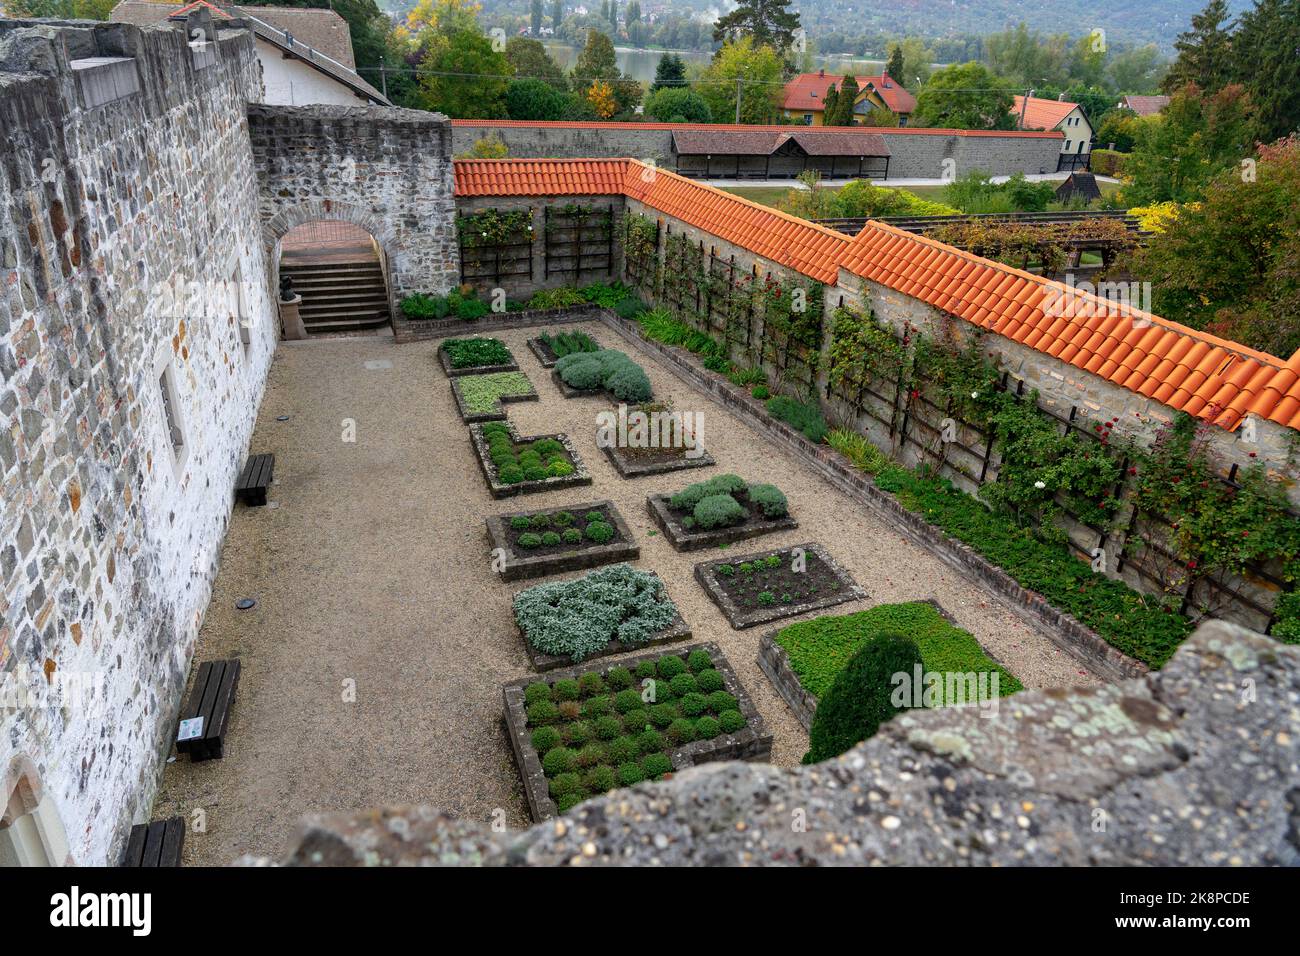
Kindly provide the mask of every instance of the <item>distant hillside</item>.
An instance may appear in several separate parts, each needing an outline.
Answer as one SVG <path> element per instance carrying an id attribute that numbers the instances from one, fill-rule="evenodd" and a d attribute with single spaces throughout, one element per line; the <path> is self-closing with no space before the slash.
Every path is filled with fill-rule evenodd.
<path id="1" fill-rule="evenodd" d="M 1040 0 L 895 0 L 881 5 L 864 0 L 817 0 L 795 5 L 809 34 L 815 38 L 832 33 L 851 36 L 877 31 L 890 35 L 950 36 L 958 34 L 989 34 L 1025 22 L 1030 28 L 1049 33 L 1067 33 L 1076 37 L 1097 28 L 1105 30 L 1108 40 L 1129 45 L 1153 42 L 1168 51 L 1177 35 L 1189 27 L 1191 16 L 1204 8 L 1206 0 L 1093 0 L 1089 3 L 1047 2 Z M 1228 0 L 1234 15 L 1254 5 L 1248 0 Z"/>

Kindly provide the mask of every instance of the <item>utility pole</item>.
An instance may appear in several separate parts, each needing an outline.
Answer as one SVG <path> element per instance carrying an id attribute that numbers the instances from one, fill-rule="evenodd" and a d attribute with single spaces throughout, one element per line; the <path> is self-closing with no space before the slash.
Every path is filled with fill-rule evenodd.
<path id="1" fill-rule="evenodd" d="M 1022 100 L 1022 106 L 1019 119 L 1018 129 L 1023 130 L 1024 128 L 1024 120 L 1028 99 L 1033 96 L 1034 90 L 1031 88 L 1025 90 L 1024 98 Z"/>
<path id="2" fill-rule="evenodd" d="M 386 61 L 381 57 L 381 67 L 380 65 L 381 78 L 382 92 L 385 98 L 388 99 L 388 93 L 386 83 Z"/>
<path id="3" fill-rule="evenodd" d="M 741 119 L 742 84 L 743 83 L 742 79 L 739 75 L 737 78 L 737 98 L 735 118 L 735 123 L 739 126 Z"/>

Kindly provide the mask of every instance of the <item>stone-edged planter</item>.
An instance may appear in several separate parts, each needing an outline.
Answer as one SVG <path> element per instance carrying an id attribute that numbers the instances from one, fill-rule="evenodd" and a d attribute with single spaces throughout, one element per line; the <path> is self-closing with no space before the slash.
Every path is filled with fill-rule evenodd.
<path id="1" fill-rule="evenodd" d="M 1115 682 L 1149 674 L 1150 667 L 1107 643 L 1098 633 L 1039 594 L 1028 589 L 968 545 L 952 537 L 920 515 L 903 507 L 891 494 L 877 487 L 871 479 L 829 446 L 812 444 L 805 436 L 768 414 L 763 404 L 746 391 L 707 371 L 685 350 L 650 341 L 640 334 L 638 327 L 609 310 L 602 310 L 598 319 L 638 349 L 660 359 L 674 373 L 808 464 L 835 487 L 868 507 L 949 566 L 981 583 L 1003 604 L 1102 679 Z"/>
<path id="2" fill-rule="evenodd" d="M 770 761 L 773 736 L 728 661 L 715 643 L 706 642 L 673 649 L 673 653 L 685 656 L 696 649 L 707 652 L 724 682 L 724 689 L 735 698 L 747 726 L 733 734 L 723 734 L 706 741 L 694 741 L 666 752 L 676 772 L 704 763 L 725 760 Z M 558 816 L 541 763 L 541 757 L 532 745 L 524 697 L 526 687 L 537 680 L 536 676 L 514 680 L 504 685 L 502 690 L 506 724 L 516 764 L 522 779 L 530 814 L 535 823 Z M 546 675 L 547 683 L 553 683 L 562 679 L 579 679 L 582 674 L 596 672 L 604 676 L 615 667 L 627 667 L 633 670 L 645 660 L 657 660 L 662 653 L 647 653 L 593 667 L 590 662 Z"/>
<path id="3" fill-rule="evenodd" d="M 455 369 L 451 365 L 451 361 L 444 347 L 440 346 L 438 350 L 439 361 L 444 372 L 449 377 L 459 377 L 472 375 L 519 371 L 519 366 L 512 354 L 510 363 L 497 365 L 481 366 Z"/>
<path id="4" fill-rule="evenodd" d="M 506 420 L 508 416 L 504 405 L 511 402 L 540 401 L 540 396 L 530 383 L 531 392 L 503 396 L 496 401 L 494 409 L 488 412 L 473 412 L 468 409 L 460 391 L 460 385 L 464 377 L 450 378 L 450 387 L 461 418 L 467 424 Z M 479 372 L 475 374 L 490 374 L 485 372 Z"/>
<path id="5" fill-rule="evenodd" d="M 625 449 L 613 445 L 601 444 L 600 448 L 622 478 L 631 479 L 667 473 L 682 470 L 716 465 L 715 459 L 706 451 L 695 458 L 687 458 L 684 453 L 685 449 L 676 449 L 682 453 L 668 460 L 642 462 L 628 455 Z"/>
<path id="6" fill-rule="evenodd" d="M 760 636 L 757 662 L 761 670 L 769 679 L 805 730 L 809 731 L 817 706 L 817 698 L 804 688 L 797 674 L 793 669 L 787 651 L 775 640 L 784 628 L 776 628 Z M 932 597 L 916 602 L 931 604 L 945 620 L 957 628 L 956 620 Z M 1005 668 L 1003 663 L 984 650 L 991 660 Z"/>
<path id="7" fill-rule="evenodd" d="M 795 616 L 868 597 L 867 593 L 818 543 L 806 543 L 752 554 L 711 560 L 698 563 L 694 566 L 694 575 L 707 594 L 721 610 L 733 628 L 743 629 L 781 619 Z M 789 555 L 797 548 L 821 561 L 840 584 L 840 588 L 832 593 L 809 600 L 754 608 L 740 608 L 719 584 L 714 567 L 723 564 L 737 565 L 773 554 Z"/>
<path id="8" fill-rule="evenodd" d="M 493 516 L 486 519 L 489 541 L 493 552 L 494 570 L 498 548 L 505 557 L 499 572 L 504 581 L 519 580 L 563 572 L 593 568 L 604 564 L 636 560 L 640 555 L 640 550 L 622 516 L 609 500 L 567 506 L 553 507 Z M 601 544 L 586 542 L 578 548 L 557 553 L 536 554 L 526 549 L 516 549 L 511 543 L 509 523 L 511 518 L 520 516 L 529 517 L 563 510 L 578 513 L 603 509 L 622 540 Z"/>
<path id="9" fill-rule="evenodd" d="M 568 399 L 588 397 L 602 397 L 616 405 L 619 401 L 603 388 L 589 389 L 577 389 L 564 382 L 558 371 L 551 368 L 551 379 L 561 393 L 564 398 Z"/>
<path id="10" fill-rule="evenodd" d="M 749 518 L 743 524 L 716 529 L 699 531 L 686 529 L 669 507 L 670 495 L 660 494 L 647 496 L 647 510 L 672 547 L 679 552 L 700 550 L 749 539 L 770 533 L 798 528 L 798 522 L 791 516 L 773 520 Z"/>
<path id="11" fill-rule="evenodd" d="M 582 664 L 598 659 L 682 641 L 692 636 L 692 630 L 677 610 L 672 621 L 664 628 L 654 634 L 648 641 L 634 645 L 627 645 L 617 640 L 612 640 L 599 652 L 588 657 Z M 532 646 L 522 628 L 516 622 L 516 627 L 531 665 L 540 673 L 563 667 L 577 667 L 569 656 L 545 654 Z M 667 598 L 667 589 L 664 585 L 663 593 Z"/>
<path id="12" fill-rule="evenodd" d="M 432 340 L 520 328 L 602 321 L 605 310 L 599 306 L 586 304 L 554 309 L 532 309 L 501 313 L 490 313 L 475 320 L 466 320 L 454 317 L 439 319 L 410 319 L 400 314 L 400 306 L 394 309 L 393 325 L 395 342 L 400 343 Z"/>
<path id="13" fill-rule="evenodd" d="M 536 358 L 543 368 L 552 369 L 557 363 L 559 359 L 545 346 L 540 337 L 527 339 L 527 346 Z M 593 316 L 594 320 L 598 321 L 600 316 Z"/>
<path id="14" fill-rule="evenodd" d="M 591 484 L 592 479 L 576 449 L 567 436 L 561 433 L 550 435 L 528 436 L 527 440 L 520 438 L 512 422 L 505 422 L 513 440 L 517 443 L 523 440 L 534 441 L 544 438 L 553 438 L 562 444 L 574 467 L 574 473 L 564 476 L 554 476 L 536 480 L 528 480 L 513 484 L 501 483 L 496 476 L 496 467 L 491 459 L 489 447 L 483 436 L 481 424 L 471 424 L 469 431 L 472 444 L 492 497 L 498 499 Z"/>

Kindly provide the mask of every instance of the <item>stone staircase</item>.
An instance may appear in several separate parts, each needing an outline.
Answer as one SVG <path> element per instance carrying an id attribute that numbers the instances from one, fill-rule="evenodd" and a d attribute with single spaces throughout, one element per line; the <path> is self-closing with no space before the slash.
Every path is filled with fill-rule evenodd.
<path id="1" fill-rule="evenodd" d="M 294 289 L 302 298 L 300 313 L 307 332 L 316 335 L 371 331 L 387 324 L 390 319 L 386 286 L 379 260 L 362 260 L 351 262 L 295 262 L 287 257 L 281 263 L 281 276 L 292 276 Z"/>

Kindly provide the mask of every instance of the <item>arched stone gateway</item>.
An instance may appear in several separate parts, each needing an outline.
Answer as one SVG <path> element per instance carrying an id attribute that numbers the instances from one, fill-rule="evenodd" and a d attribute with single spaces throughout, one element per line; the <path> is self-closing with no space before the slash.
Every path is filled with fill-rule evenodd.
<path id="1" fill-rule="evenodd" d="M 440 114 L 393 108 L 366 108 L 320 105 L 297 107 L 254 104 L 248 107 L 249 131 L 259 183 L 259 206 L 270 289 L 278 289 L 281 241 L 296 226 L 315 221 L 346 221 L 367 230 L 381 246 L 386 264 L 391 314 L 397 315 L 397 301 L 412 292 L 445 293 L 456 283 L 459 271 L 455 224 L 454 187 L 450 121 Z"/>

